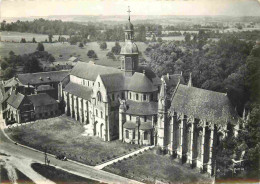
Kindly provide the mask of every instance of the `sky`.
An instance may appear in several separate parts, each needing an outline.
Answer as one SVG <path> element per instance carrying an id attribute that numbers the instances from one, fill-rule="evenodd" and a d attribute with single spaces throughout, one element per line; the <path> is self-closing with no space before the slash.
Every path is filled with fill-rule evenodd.
<path id="1" fill-rule="evenodd" d="M 126 15 L 127 7 L 130 6 L 132 15 L 218 15 L 241 16 L 260 16 L 260 0 L 0 0 L 0 12 L 1 18 L 8 17 L 23 17 L 38 16 L 61 15 Z"/>

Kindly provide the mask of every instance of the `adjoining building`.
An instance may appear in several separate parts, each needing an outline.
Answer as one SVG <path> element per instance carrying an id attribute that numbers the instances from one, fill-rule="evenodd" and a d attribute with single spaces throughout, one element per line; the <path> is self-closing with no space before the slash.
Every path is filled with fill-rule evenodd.
<path id="1" fill-rule="evenodd" d="M 59 106 L 58 102 L 47 94 L 43 93 L 42 94 L 26 95 L 20 93 L 15 89 L 10 89 L 13 91 L 8 92 L 7 95 L 6 99 L 4 99 L 5 106 L 4 107 L 2 102 L 2 105 L 3 109 L 2 110 L 4 111 L 3 116 L 7 124 L 18 123 L 22 123 L 39 119 L 48 118 L 56 116 L 60 114 Z"/>

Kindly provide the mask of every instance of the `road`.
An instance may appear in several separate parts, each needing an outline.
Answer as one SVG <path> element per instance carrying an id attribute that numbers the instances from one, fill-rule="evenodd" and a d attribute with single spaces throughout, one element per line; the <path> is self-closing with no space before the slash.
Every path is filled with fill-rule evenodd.
<path id="1" fill-rule="evenodd" d="M 106 183 L 139 183 L 141 183 L 127 178 L 126 178 L 101 170 L 96 169 L 93 167 L 81 164 L 77 164 L 76 162 L 68 161 L 62 161 L 58 160 L 53 157 L 49 156 L 48 159 L 50 160 L 50 164 L 69 172 L 80 176 L 95 180 Z M 5 135 L 2 128 L 3 122 L 2 118 L 0 118 L 1 129 L 0 134 L 0 151 L 2 150 L 13 156 L 22 158 L 26 159 L 30 159 L 36 162 L 44 163 L 44 154 L 39 152 L 34 151 L 30 149 L 17 145 L 10 141 Z"/>

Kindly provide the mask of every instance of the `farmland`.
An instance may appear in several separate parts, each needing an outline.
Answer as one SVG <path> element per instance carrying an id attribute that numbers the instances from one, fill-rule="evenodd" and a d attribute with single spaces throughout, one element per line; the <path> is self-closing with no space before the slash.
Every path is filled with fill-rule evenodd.
<path id="1" fill-rule="evenodd" d="M 120 61 L 114 61 L 110 59 L 108 59 L 106 55 L 111 49 L 115 44 L 115 42 L 107 42 L 107 49 L 105 50 L 101 50 L 98 43 L 96 42 L 89 42 L 82 48 L 78 47 L 78 45 L 71 45 L 68 43 L 44 43 L 45 51 L 49 52 L 50 53 L 55 57 L 57 61 L 60 60 L 65 60 L 69 59 L 72 55 L 74 56 L 78 56 L 82 59 L 80 60 L 87 62 L 94 59 L 88 58 L 87 54 L 88 50 L 94 50 L 97 54 L 98 58 L 99 59 L 94 62 L 101 65 L 116 67 L 120 65 Z M 11 50 L 16 54 L 18 55 L 31 53 L 35 51 L 37 47 L 37 43 L 20 43 L 4 42 L 0 42 L 0 57 L 6 57 Z M 25 35 L 23 34 L 30 35 L 31 35 L 30 41 L 34 35 L 36 39 L 37 42 L 38 38 L 37 34 L 21 33 L 15 33 L 17 34 L 21 34 L 20 37 L 16 35 L 13 33 L 14 38 L 18 39 L 19 40 Z M 136 43 L 139 49 L 139 51 L 143 53 L 147 46 L 148 45 L 142 42 L 138 42 Z M 123 46 L 124 42 L 120 42 L 120 45 Z M 58 59 L 60 55 L 62 55 L 62 59 Z M 38 35 L 40 37 L 42 37 L 42 35 Z M 1 34 L 2 39 L 3 41 L 3 38 Z"/>

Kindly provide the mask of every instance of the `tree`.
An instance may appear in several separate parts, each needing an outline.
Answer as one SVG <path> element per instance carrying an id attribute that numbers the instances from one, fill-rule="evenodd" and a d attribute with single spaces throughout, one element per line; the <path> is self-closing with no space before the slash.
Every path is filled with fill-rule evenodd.
<path id="1" fill-rule="evenodd" d="M 25 38 L 22 38 L 20 42 L 21 43 L 26 43 L 26 42 Z"/>
<path id="2" fill-rule="evenodd" d="M 97 58 L 97 56 L 94 50 L 89 50 L 87 54 L 88 57 L 91 58 Z"/>
<path id="3" fill-rule="evenodd" d="M 14 67 L 9 67 L 5 69 L 3 73 L 3 78 L 5 79 L 9 79 L 13 77 L 15 72 L 13 68 Z"/>
<path id="4" fill-rule="evenodd" d="M 8 63 L 6 61 L 2 61 L 1 64 L 1 69 L 4 70 L 8 67 Z"/>
<path id="5" fill-rule="evenodd" d="M 32 56 L 33 57 L 28 57 L 30 58 L 26 61 L 25 62 L 23 69 L 24 72 L 27 73 L 34 73 L 43 71 L 41 67 L 40 68 L 40 63 L 38 59 L 36 57 Z"/>
<path id="6" fill-rule="evenodd" d="M 15 55 L 15 53 L 11 50 L 9 53 L 10 58 L 11 57 Z"/>
<path id="7" fill-rule="evenodd" d="M 49 63 L 50 62 L 54 62 L 55 60 L 54 56 L 50 54 L 48 58 Z"/>
<path id="8" fill-rule="evenodd" d="M 106 42 L 102 42 L 100 45 L 100 49 L 104 50 L 107 49 L 107 43 Z"/>
<path id="9" fill-rule="evenodd" d="M 37 43 L 34 37 L 33 37 L 32 41 L 33 43 Z"/>
<path id="10" fill-rule="evenodd" d="M 188 32 L 185 36 L 185 42 L 190 42 L 191 40 L 191 36 Z"/>
<path id="11" fill-rule="evenodd" d="M 44 51 L 44 47 L 43 43 L 38 43 L 38 45 L 36 49 L 36 50 L 40 51 Z"/>
<path id="12" fill-rule="evenodd" d="M 115 42 L 115 46 L 113 48 L 112 46 L 111 52 L 116 55 L 120 54 L 121 50 L 121 46 L 120 46 L 119 42 Z"/>
<path id="13" fill-rule="evenodd" d="M 49 43 L 53 43 L 52 42 L 53 35 L 51 34 L 48 35 Z"/>
<path id="14" fill-rule="evenodd" d="M 79 45 L 80 48 L 83 48 L 84 46 L 82 42 L 80 42 Z"/>

